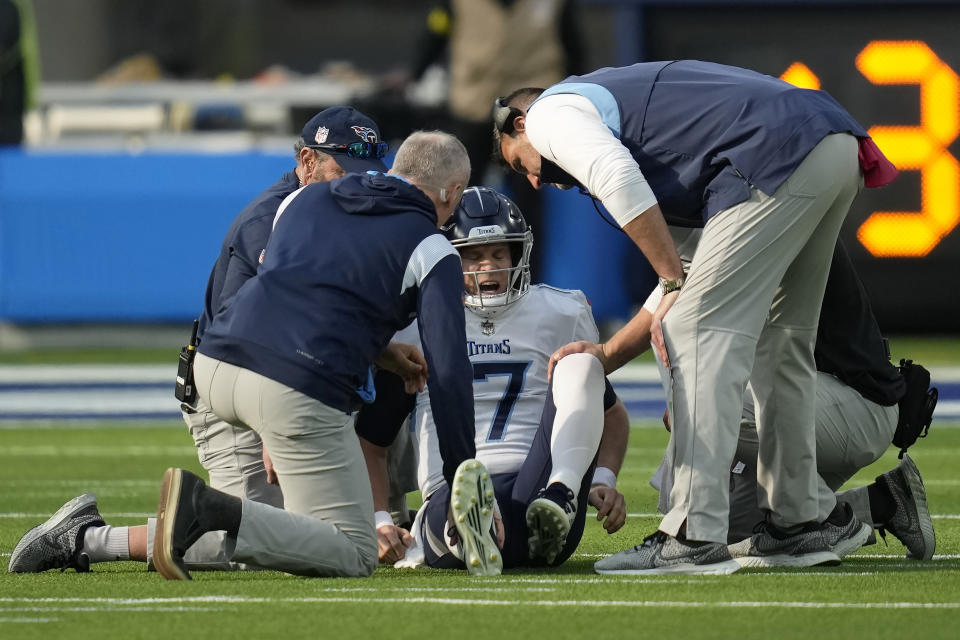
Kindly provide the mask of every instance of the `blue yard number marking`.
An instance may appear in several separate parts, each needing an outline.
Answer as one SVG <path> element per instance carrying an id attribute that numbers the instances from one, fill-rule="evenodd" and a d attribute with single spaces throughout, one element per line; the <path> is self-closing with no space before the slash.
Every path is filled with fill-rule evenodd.
<path id="1" fill-rule="evenodd" d="M 482 362 L 473 364 L 474 381 L 484 381 L 493 376 L 510 376 L 506 389 L 497 406 L 486 441 L 495 441 L 503 439 L 507 424 L 515 404 L 522 390 L 525 379 L 525 373 L 531 362 Z"/>

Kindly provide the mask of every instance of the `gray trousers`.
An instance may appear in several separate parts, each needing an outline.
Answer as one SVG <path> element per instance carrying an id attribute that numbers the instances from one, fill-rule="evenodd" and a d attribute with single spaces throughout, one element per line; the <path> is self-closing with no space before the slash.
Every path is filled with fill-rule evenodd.
<path id="1" fill-rule="evenodd" d="M 860 470 L 878 460 L 889 447 L 899 416 L 899 406 L 883 406 L 866 399 L 855 390 L 828 374 L 818 372 L 817 380 L 816 437 L 816 457 L 819 480 L 819 520 L 825 519 L 836 504 L 836 491 Z M 758 454 L 758 443 L 752 394 L 749 389 L 744 398 L 744 409 L 735 459 L 743 465 L 735 465 L 731 478 L 730 517 L 729 541 L 734 542 L 750 536 L 755 525 L 764 519 L 758 504 L 758 489 L 756 481 L 756 462 Z M 852 505 L 859 520 L 872 523 L 865 486 L 841 494 Z"/>
<path id="2" fill-rule="evenodd" d="M 255 372 L 198 354 L 195 361 L 195 378 L 199 394 L 212 410 L 238 432 L 256 431 L 270 454 L 283 491 L 284 509 L 246 499 L 242 502 L 242 518 L 236 539 L 227 538 L 229 560 L 306 576 L 369 576 L 375 570 L 378 560 L 372 495 L 365 465 L 351 416 Z"/>
<path id="3" fill-rule="evenodd" d="M 839 494 L 833 493 L 861 469 L 875 462 L 889 447 L 899 416 L 898 406 L 883 406 L 866 399 L 857 392 L 830 375 L 817 372 L 816 444 L 819 484 L 820 520 L 827 518 L 839 497 L 850 503 L 858 519 L 863 522 L 872 523 L 866 487 L 858 487 Z M 744 406 L 736 452 L 736 461 L 729 475 L 729 521 L 728 544 L 750 537 L 757 523 L 764 521 L 764 514 L 759 505 L 756 474 L 758 446 L 753 395 L 749 385 L 744 396 Z M 660 492 L 659 507 L 662 512 L 669 511 L 669 499 L 672 482 L 671 456 L 666 454 L 653 484 Z"/>
<path id="4" fill-rule="evenodd" d="M 231 495 L 263 503 L 283 509 L 283 495 L 278 485 L 267 483 L 265 470 L 262 458 L 262 441 L 254 430 L 238 430 L 217 416 L 199 397 L 193 407 L 181 404 L 183 418 L 196 445 L 200 463 L 207 472 L 210 486 Z M 225 532 L 209 532 L 192 545 L 185 554 L 184 560 L 190 570 L 206 569 L 213 570 L 238 570 L 254 568 L 239 563 L 229 562 Z M 152 564 L 153 543 L 157 518 L 149 518 L 148 522 L 147 561 Z"/>
<path id="5" fill-rule="evenodd" d="M 737 444 L 743 396 L 748 379 L 752 383 L 757 403 L 758 461 L 757 468 L 761 505 L 779 527 L 817 520 L 819 509 L 814 422 L 816 373 L 813 352 L 820 309 L 834 246 L 843 220 L 862 184 L 856 139 L 843 133 L 824 137 L 778 190 L 769 196 L 754 188 L 749 200 L 718 213 L 706 224 L 684 288 L 662 324 L 671 367 L 663 372 L 673 430 L 671 453 L 675 474 L 669 509 L 659 528 L 674 536 L 685 523 L 689 539 L 720 542 L 727 541 L 729 508 L 729 472 Z"/>

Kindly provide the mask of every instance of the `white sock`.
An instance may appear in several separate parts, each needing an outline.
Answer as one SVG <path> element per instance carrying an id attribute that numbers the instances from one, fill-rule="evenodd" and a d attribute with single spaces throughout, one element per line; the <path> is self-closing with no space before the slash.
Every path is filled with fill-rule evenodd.
<path id="1" fill-rule="evenodd" d="M 592 355 L 579 353 L 566 356 L 556 366 L 553 373 L 553 399 L 556 409 L 551 441 L 552 472 L 548 484 L 560 482 L 576 493 L 597 451 L 603 430 L 603 399 L 605 386 L 603 369 L 599 360 Z"/>
<path id="2" fill-rule="evenodd" d="M 84 535 L 82 552 L 87 555 L 92 563 L 125 560 L 129 560 L 128 527 L 117 527 L 106 525 L 98 527 L 89 527 L 85 530 Z"/>

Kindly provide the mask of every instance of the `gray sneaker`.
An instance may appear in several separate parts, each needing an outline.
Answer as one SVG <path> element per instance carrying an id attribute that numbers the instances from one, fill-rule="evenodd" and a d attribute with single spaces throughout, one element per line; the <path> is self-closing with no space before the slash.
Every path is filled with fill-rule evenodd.
<path id="1" fill-rule="evenodd" d="M 928 510 L 923 482 L 917 467 L 910 457 L 905 454 L 897 467 L 877 477 L 876 482 L 888 490 L 896 505 L 894 514 L 888 521 L 878 526 L 881 536 L 885 538 L 885 530 L 890 532 L 908 548 L 907 557 L 922 560 L 930 560 L 934 554 L 936 543 L 932 521 Z"/>
<path id="2" fill-rule="evenodd" d="M 754 535 L 728 547 L 730 554 L 740 567 L 805 567 L 823 564 L 840 564 L 840 559 L 831 549 L 821 525 L 808 526 L 796 534 L 785 534 L 769 522 L 760 522 Z"/>
<path id="3" fill-rule="evenodd" d="M 594 570 L 600 574 L 644 575 L 671 574 L 730 574 L 741 568 L 731 557 L 725 544 L 710 542 L 693 544 L 680 540 L 661 531 L 657 531 L 645 539 L 642 544 L 598 561 L 594 565 Z"/>
<path id="4" fill-rule="evenodd" d="M 81 552 L 83 531 L 90 526 L 103 526 L 105 523 L 97 509 L 96 495 L 84 494 L 67 502 L 45 522 L 29 530 L 21 539 L 12 552 L 7 570 L 12 573 L 38 573 L 49 569 L 58 568 L 64 571 L 68 568 L 73 568 L 78 572 L 88 572 L 90 564 L 89 557 Z"/>
<path id="5" fill-rule="evenodd" d="M 849 503 L 840 501 L 834 511 L 821 525 L 825 539 L 831 550 L 838 558 L 842 558 L 863 546 L 872 532 L 872 526 L 857 520 Z"/>

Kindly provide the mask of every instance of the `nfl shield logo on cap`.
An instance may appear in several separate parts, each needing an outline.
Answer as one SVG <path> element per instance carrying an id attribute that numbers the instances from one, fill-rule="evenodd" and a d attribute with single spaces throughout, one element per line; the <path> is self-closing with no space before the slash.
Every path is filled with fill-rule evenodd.
<path id="1" fill-rule="evenodd" d="M 317 131 L 315 136 L 315 140 L 317 144 L 321 144 L 325 143 L 328 137 L 329 131 L 328 127 L 320 126 Z"/>

